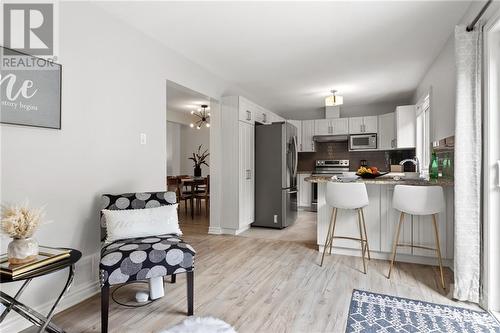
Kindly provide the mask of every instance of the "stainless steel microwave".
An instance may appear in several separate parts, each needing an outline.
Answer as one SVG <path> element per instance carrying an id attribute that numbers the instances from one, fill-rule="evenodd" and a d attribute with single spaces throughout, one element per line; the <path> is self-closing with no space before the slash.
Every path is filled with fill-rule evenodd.
<path id="1" fill-rule="evenodd" d="M 377 134 L 358 134 L 356 135 L 350 135 L 349 140 L 349 150 L 364 150 L 377 149 Z"/>

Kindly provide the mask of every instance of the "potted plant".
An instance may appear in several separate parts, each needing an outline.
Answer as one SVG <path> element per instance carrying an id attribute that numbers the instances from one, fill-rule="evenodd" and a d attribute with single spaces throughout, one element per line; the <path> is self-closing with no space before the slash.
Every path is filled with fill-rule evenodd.
<path id="1" fill-rule="evenodd" d="M 203 164 L 207 166 L 208 167 L 209 166 L 206 161 L 206 158 L 209 156 L 208 149 L 207 149 L 201 153 L 202 147 L 200 144 L 196 153 L 193 153 L 193 156 L 188 158 L 194 162 L 194 176 L 197 177 L 201 177 L 201 165 Z"/>
<path id="2" fill-rule="evenodd" d="M 30 208 L 26 204 L 20 206 L 16 205 L 12 206 L 2 206 L 1 223 L 1 229 L 3 233 L 13 238 L 13 239 L 8 245 L 8 249 L 7 251 L 9 263 L 14 264 L 20 264 L 27 263 L 36 259 L 39 251 L 38 242 L 32 236 L 41 223 L 43 215 L 43 208 L 38 209 Z"/>

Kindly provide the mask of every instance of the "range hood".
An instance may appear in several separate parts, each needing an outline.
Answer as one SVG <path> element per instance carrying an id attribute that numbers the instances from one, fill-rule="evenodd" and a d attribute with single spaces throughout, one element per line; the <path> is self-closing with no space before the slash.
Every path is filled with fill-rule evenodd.
<path id="1" fill-rule="evenodd" d="M 347 142 L 348 140 L 348 136 L 346 135 L 316 135 L 318 136 L 313 136 L 313 141 L 318 142 Z"/>

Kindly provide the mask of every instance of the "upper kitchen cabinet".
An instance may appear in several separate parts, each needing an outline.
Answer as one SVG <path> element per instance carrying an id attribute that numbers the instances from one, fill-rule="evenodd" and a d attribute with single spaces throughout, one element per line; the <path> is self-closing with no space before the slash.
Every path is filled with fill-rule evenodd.
<path id="1" fill-rule="evenodd" d="M 314 121 L 315 129 L 314 135 L 343 135 L 348 134 L 349 121 L 348 118 L 333 118 L 331 119 L 319 119 Z"/>
<path id="2" fill-rule="evenodd" d="M 269 123 L 280 122 L 285 122 L 286 120 L 286 119 L 270 111 L 268 111 L 268 117 Z"/>
<path id="3" fill-rule="evenodd" d="M 336 118 L 334 119 L 330 119 L 333 133 L 331 134 L 338 135 L 345 135 L 349 133 L 349 119 L 347 118 Z"/>
<path id="4" fill-rule="evenodd" d="M 414 105 L 408 105 L 406 106 L 397 106 L 395 113 L 396 139 L 395 149 L 396 148 L 402 149 L 407 148 L 416 148 L 416 110 Z"/>
<path id="5" fill-rule="evenodd" d="M 270 119 L 271 117 L 270 116 L 271 112 L 261 107 L 257 107 L 255 115 L 255 122 L 257 122 L 263 124 L 267 124 L 271 123 Z"/>
<path id="6" fill-rule="evenodd" d="M 396 138 L 395 117 L 395 113 L 393 112 L 378 116 L 378 144 L 379 150 L 388 150 L 396 148 Z"/>
<path id="7" fill-rule="evenodd" d="M 313 139 L 315 128 L 315 121 L 313 120 L 305 120 L 303 121 L 302 122 L 302 128 L 301 143 L 301 147 L 300 151 L 303 152 L 314 152 L 315 148 Z"/>
<path id="8" fill-rule="evenodd" d="M 314 120 L 314 135 L 327 135 L 331 134 L 330 129 L 331 131 L 330 120 L 328 119 L 316 119 L 318 120 Z"/>
<path id="9" fill-rule="evenodd" d="M 239 120 L 253 125 L 255 121 L 255 116 L 259 113 L 259 109 L 255 104 L 240 96 L 241 97 L 234 97 L 238 99 Z"/>
<path id="10" fill-rule="evenodd" d="M 349 118 L 349 134 L 378 133 L 378 116 L 368 116 L 366 117 L 355 117 Z"/>

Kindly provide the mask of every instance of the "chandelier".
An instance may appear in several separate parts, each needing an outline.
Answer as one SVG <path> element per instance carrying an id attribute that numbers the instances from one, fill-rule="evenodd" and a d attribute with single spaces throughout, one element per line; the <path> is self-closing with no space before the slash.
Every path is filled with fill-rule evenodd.
<path id="1" fill-rule="evenodd" d="M 191 123 L 189 127 L 193 128 L 196 126 L 196 129 L 200 130 L 202 126 L 204 126 L 208 128 L 210 127 L 209 118 L 210 120 L 210 112 L 207 111 L 208 105 L 201 105 L 201 109 L 199 109 L 196 111 L 191 111 L 191 114 L 199 118 L 195 123 Z"/>

